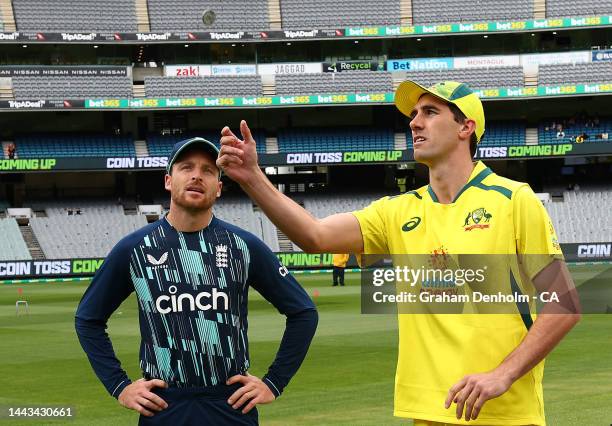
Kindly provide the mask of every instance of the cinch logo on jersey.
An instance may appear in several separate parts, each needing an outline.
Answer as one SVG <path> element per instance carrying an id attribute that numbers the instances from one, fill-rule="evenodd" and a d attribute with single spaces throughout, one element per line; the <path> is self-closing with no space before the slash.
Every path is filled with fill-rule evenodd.
<path id="1" fill-rule="evenodd" d="M 224 292 L 213 288 L 211 292 L 202 291 L 195 296 L 189 293 L 184 293 L 177 295 L 177 287 L 173 285 L 168 290 L 171 296 L 165 295 L 159 296 L 155 301 L 155 305 L 159 313 L 163 314 L 167 314 L 171 312 L 183 312 L 184 310 L 192 312 L 199 310 L 206 311 L 211 309 L 215 310 L 219 310 L 219 299 L 222 299 L 223 304 L 221 310 L 228 310 L 229 300 L 228 295 Z M 212 303 L 203 304 L 203 298 L 205 302 L 212 299 Z M 187 302 L 187 307 L 185 308 L 185 302 Z"/>
<path id="2" fill-rule="evenodd" d="M 421 217 L 412 217 L 409 221 L 402 226 L 402 231 L 407 232 L 408 232 L 414 229 L 419 225 L 421 221 Z"/>
<path id="3" fill-rule="evenodd" d="M 485 229 L 491 227 L 488 223 L 492 217 L 492 214 L 488 213 L 485 208 L 479 208 L 467 214 L 465 221 L 463 226 L 465 231 L 470 231 L 473 229 Z"/>

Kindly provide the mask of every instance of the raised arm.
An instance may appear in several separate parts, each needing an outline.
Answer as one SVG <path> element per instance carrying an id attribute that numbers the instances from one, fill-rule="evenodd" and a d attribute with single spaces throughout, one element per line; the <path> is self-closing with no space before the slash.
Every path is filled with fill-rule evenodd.
<path id="1" fill-rule="evenodd" d="M 361 253 L 363 249 L 363 241 L 359 223 L 351 213 L 342 213 L 329 216 L 323 219 L 317 219 L 299 205 L 276 189 L 261 170 L 258 164 L 256 148 L 256 143 L 246 122 L 242 120 L 240 124 L 240 128 L 243 139 L 239 139 L 227 126 L 222 129 L 221 136 L 221 149 L 217 163 L 228 176 L 239 184 L 246 193 L 253 199 L 276 226 L 301 248 L 307 252 L 336 252 Z"/>

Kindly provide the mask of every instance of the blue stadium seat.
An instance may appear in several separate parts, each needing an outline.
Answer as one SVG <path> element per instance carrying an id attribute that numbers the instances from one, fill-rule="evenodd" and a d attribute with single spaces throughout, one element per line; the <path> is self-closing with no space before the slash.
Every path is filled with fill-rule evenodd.
<path id="1" fill-rule="evenodd" d="M 212 130 L 193 131 L 175 135 L 168 135 L 150 134 L 147 138 L 147 144 L 150 157 L 151 156 L 168 156 L 172 150 L 173 145 L 178 142 L 185 139 L 195 137 L 202 137 L 212 142 L 219 147 L 220 133 L 220 129 Z M 257 153 L 266 153 L 265 142 L 265 133 L 261 130 L 252 130 L 253 135 L 257 143 Z"/>
<path id="2" fill-rule="evenodd" d="M 303 128 L 281 129 L 278 133 L 278 142 L 279 152 L 318 152 L 364 150 L 390 150 L 394 149 L 394 134 L 392 130 L 388 129 L 368 127 L 339 127 L 335 128 Z"/>
<path id="3" fill-rule="evenodd" d="M 29 134 L 15 137 L 15 142 L 17 149 L 18 158 L 63 157 L 135 157 L 136 155 L 134 144 L 132 138 L 128 137 L 120 137 L 104 135 L 88 134 L 77 135 L 71 134 Z"/>
<path id="4" fill-rule="evenodd" d="M 583 143 L 595 143 L 605 141 L 601 139 L 600 135 L 605 134 L 612 135 L 612 120 L 608 119 L 600 120 L 599 124 L 595 126 L 587 126 L 586 122 L 580 120 L 572 124 L 566 123 L 563 127 L 564 136 L 557 137 L 558 131 L 551 127 L 552 123 L 560 123 L 564 121 L 563 119 L 556 119 L 546 123 L 541 123 L 538 127 L 539 144 L 551 144 L 572 143 L 576 136 L 583 134 L 589 135 Z"/>
<path id="5" fill-rule="evenodd" d="M 481 142 L 481 146 L 487 146 L 491 147 L 496 146 L 505 146 L 524 145 L 526 142 L 526 124 L 523 122 L 492 122 L 487 124 L 484 136 Z M 409 129 L 406 135 L 407 139 L 407 147 L 412 149 L 412 136 Z"/>

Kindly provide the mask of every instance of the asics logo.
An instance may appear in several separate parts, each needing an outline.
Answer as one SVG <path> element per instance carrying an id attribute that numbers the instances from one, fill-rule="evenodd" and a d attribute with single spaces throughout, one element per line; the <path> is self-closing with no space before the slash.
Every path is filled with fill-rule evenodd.
<path id="1" fill-rule="evenodd" d="M 421 221 L 421 217 L 412 217 L 409 221 L 404 224 L 401 229 L 405 232 L 408 232 L 414 229 L 419 225 Z"/>
<path id="2" fill-rule="evenodd" d="M 164 252 L 159 259 L 154 259 L 156 258 L 149 254 L 146 256 L 149 263 L 153 265 L 158 266 L 163 264 L 167 261 L 168 257 L 168 252 Z"/>
<path id="3" fill-rule="evenodd" d="M 193 312 L 197 310 L 207 311 L 211 309 L 216 310 L 229 310 L 229 299 L 226 293 L 213 288 L 211 292 L 204 291 L 199 293 L 195 296 L 189 293 L 177 294 L 177 287 L 173 285 L 168 288 L 170 295 L 160 295 L 155 301 L 155 305 L 159 313 L 163 314 L 167 314 L 171 312 L 179 312 L 188 311 Z"/>

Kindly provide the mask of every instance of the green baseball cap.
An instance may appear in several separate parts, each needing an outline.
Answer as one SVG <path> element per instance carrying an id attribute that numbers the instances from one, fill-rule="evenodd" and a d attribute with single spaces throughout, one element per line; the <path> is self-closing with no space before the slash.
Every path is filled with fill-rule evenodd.
<path id="1" fill-rule="evenodd" d="M 194 146 L 198 147 L 205 152 L 209 153 L 212 157 L 216 158 L 219 153 L 219 149 L 211 142 L 203 138 L 197 137 L 180 141 L 174 145 L 173 150 L 168 159 L 167 168 L 166 170 L 169 175 L 173 165 L 181 154 L 183 152 L 188 148 Z M 221 176 L 221 171 L 218 175 Z"/>
<path id="2" fill-rule="evenodd" d="M 413 81 L 407 80 L 400 84 L 395 93 L 395 105 L 404 115 L 409 116 L 417 102 L 423 94 L 429 94 L 449 103 L 456 105 L 468 119 L 474 120 L 476 124 L 475 132 L 478 142 L 480 142 L 485 130 L 485 118 L 482 103 L 479 97 L 471 90 L 467 84 L 453 81 L 447 81 L 438 83 L 428 88 L 426 88 Z"/>

